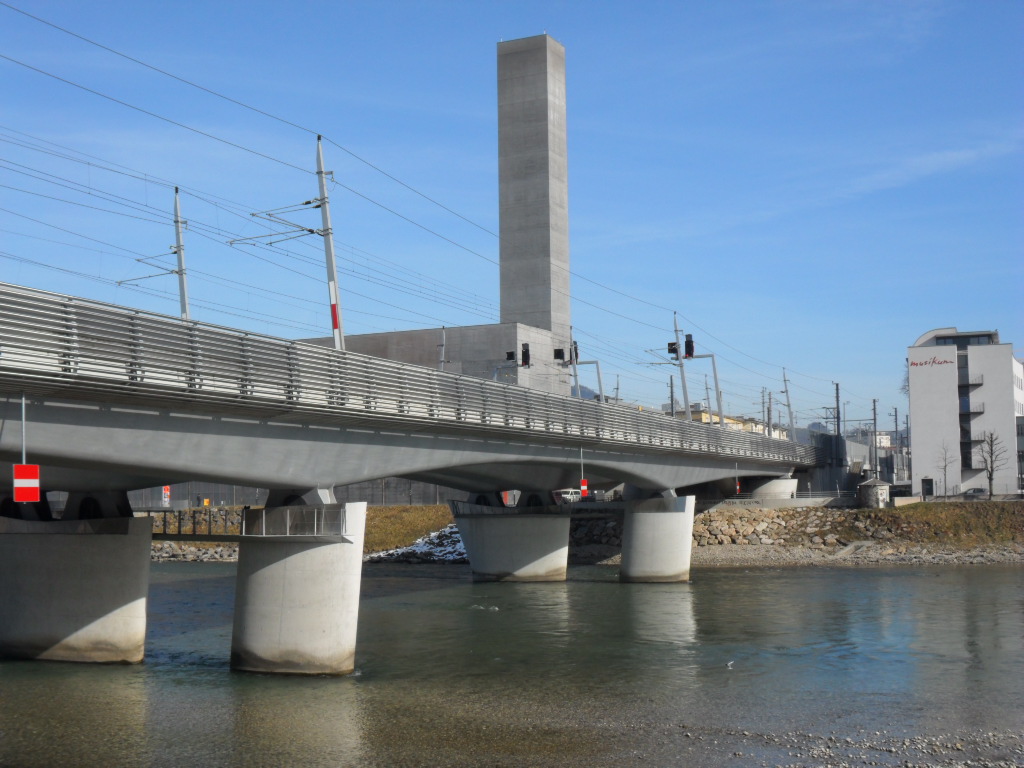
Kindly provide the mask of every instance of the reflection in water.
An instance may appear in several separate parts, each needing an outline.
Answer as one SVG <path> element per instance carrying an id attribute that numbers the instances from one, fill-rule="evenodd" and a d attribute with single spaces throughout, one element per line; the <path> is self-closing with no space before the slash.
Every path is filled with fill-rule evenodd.
<path id="1" fill-rule="evenodd" d="M 771 764 L 790 764 L 792 747 L 775 746 L 764 735 L 794 733 L 861 737 L 876 730 L 892 736 L 965 733 L 973 728 L 1021 732 L 1024 709 L 1024 604 L 1024 568 L 999 568 L 697 570 L 690 584 L 618 584 L 614 568 L 574 567 L 565 583 L 478 583 L 460 566 L 369 566 L 365 569 L 355 677 L 309 679 L 233 673 L 228 669 L 233 593 L 233 566 L 173 563 L 154 566 L 147 662 L 132 668 L 22 662 L 0 662 L 0 765 L 328 765 L 332 766 L 453 765 L 617 766 L 638 761 L 660 766 L 745 764 L 734 752 Z M 882 751 L 871 756 L 883 765 L 901 765 L 902 757 Z"/>
<path id="2" fill-rule="evenodd" d="M 67 765 L 124 765 L 131 761 L 146 762 L 150 753 L 148 724 L 151 708 L 145 685 L 145 676 L 141 667 L 120 665 L 98 666 L 69 663 L 28 661 L 0 663 L 0 765 L 21 767 Z"/>

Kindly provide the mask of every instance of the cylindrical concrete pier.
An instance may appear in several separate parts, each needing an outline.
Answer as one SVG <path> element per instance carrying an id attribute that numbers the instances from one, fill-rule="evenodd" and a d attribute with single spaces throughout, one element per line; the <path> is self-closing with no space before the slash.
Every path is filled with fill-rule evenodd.
<path id="1" fill-rule="evenodd" d="M 295 674 L 349 674 L 354 668 L 366 503 L 350 503 L 345 506 L 346 529 L 345 537 L 305 536 L 247 536 L 240 542 L 231 656 L 231 666 L 237 670 Z"/>
<path id="2" fill-rule="evenodd" d="M 570 520 L 569 515 L 529 514 L 510 512 L 502 513 L 472 514 L 455 518 L 471 565 L 474 581 L 565 581 L 567 568 Z"/>
<path id="3" fill-rule="evenodd" d="M 674 582 L 689 581 L 695 497 L 688 496 L 645 500 L 631 504 L 624 517 L 622 553 L 620 572 L 620 582 Z"/>
<path id="4" fill-rule="evenodd" d="M 143 660 L 151 546 L 151 520 L 140 518 L 76 521 L 28 521 L 0 517 L 0 657 L 81 662 L 134 663 Z"/>

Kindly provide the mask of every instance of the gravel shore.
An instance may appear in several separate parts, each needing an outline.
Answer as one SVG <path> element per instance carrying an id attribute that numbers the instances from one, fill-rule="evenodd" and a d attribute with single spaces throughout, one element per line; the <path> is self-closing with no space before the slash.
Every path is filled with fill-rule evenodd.
<path id="1" fill-rule="evenodd" d="M 691 563 L 693 567 L 866 566 L 883 564 L 890 565 L 987 564 L 1009 563 L 1024 564 L 1024 545 L 1012 545 L 960 548 L 890 542 L 883 544 L 872 541 L 855 541 L 844 547 L 767 546 L 733 545 L 694 548 Z"/>

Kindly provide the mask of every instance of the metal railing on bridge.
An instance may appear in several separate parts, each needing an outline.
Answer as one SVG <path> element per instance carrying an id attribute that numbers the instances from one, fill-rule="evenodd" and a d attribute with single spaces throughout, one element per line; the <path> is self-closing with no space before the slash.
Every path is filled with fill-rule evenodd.
<path id="1" fill-rule="evenodd" d="M 320 506 L 295 506 L 270 509 L 245 507 L 241 509 L 213 508 L 177 510 L 163 509 L 150 509 L 136 510 L 134 515 L 148 517 L 153 520 L 153 535 L 158 539 L 233 541 L 245 536 L 344 536 L 348 530 L 344 504 L 329 504 Z"/>
<path id="2" fill-rule="evenodd" d="M 124 403 L 297 422 L 345 426 L 359 424 L 514 436 L 531 441 L 570 443 L 612 448 L 626 446 L 643 451 L 704 453 L 808 467 L 823 460 L 818 449 L 783 440 L 677 419 L 624 406 L 578 399 L 318 346 L 0 283 L 0 390 L 80 400 Z"/>

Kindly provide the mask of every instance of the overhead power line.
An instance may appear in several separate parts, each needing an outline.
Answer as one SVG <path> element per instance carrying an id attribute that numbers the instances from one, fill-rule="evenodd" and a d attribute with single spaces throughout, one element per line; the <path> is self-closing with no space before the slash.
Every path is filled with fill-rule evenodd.
<path id="1" fill-rule="evenodd" d="M 0 0 L 0 6 L 164 76 L 272 120 L 313 135 L 322 133 L 197 83 L 94 40 Z M 134 105 L 0 53 L 1 58 L 139 112 L 238 149 L 306 173 L 312 172 L 294 164 Z M 401 180 L 334 140 L 324 137 L 327 142 L 394 182 L 468 224 L 499 239 L 499 235 Z M 493 264 L 499 263 L 494 259 L 462 244 L 412 219 L 347 185 L 337 182 L 338 186 L 391 214 L 456 247 Z M 572 276 L 634 302 L 667 312 L 671 309 L 629 293 L 558 265 Z M 725 341 L 685 315 L 679 314 L 685 322 L 734 352 L 761 364 L 776 368 L 783 366 L 759 358 Z M 664 329 L 631 316 L 613 311 L 604 306 L 578 298 L 574 300 L 626 320 L 660 330 Z M 787 367 L 790 373 L 813 380 L 826 381 L 830 379 L 815 376 Z M 756 375 L 763 375 L 733 361 L 728 361 Z"/>

